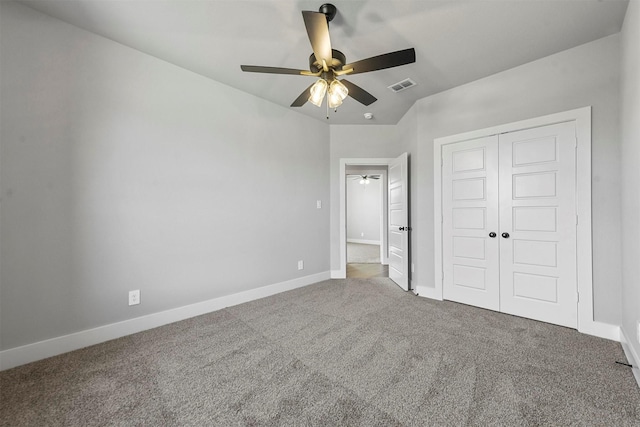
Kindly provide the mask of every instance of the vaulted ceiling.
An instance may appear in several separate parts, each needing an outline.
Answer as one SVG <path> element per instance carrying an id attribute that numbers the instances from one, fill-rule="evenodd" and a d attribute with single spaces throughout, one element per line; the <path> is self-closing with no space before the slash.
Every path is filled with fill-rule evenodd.
<path id="1" fill-rule="evenodd" d="M 349 80 L 373 94 L 379 100 L 367 107 L 349 98 L 329 119 L 330 124 L 395 124 L 418 99 L 467 83 L 620 31 L 628 2 L 620 0 L 561 0 L 383 1 L 333 0 L 339 12 L 329 26 L 333 48 L 342 51 L 350 62 L 388 52 L 413 47 L 416 51 L 416 63 L 395 68 L 351 76 Z M 302 9 L 317 11 L 323 1 L 291 0 L 222 1 L 209 0 L 19 0 L 23 4 L 84 29 L 287 108 L 298 95 L 313 82 L 312 77 L 289 75 L 242 73 L 239 65 L 244 64 L 306 69 L 311 49 L 301 14 Z M 326 122 L 326 110 L 307 103 L 297 111 Z M 417 86 L 395 94 L 386 87 L 407 78 L 414 80 Z M 367 122 L 362 115 L 366 112 L 372 112 L 375 118 Z"/>

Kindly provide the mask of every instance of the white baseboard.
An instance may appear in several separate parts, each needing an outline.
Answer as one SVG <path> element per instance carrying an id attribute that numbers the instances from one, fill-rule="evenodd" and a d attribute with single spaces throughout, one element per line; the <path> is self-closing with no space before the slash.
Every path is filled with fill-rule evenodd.
<path id="1" fill-rule="evenodd" d="M 578 331 L 585 334 L 594 336 L 615 341 L 620 343 L 620 327 L 617 325 L 613 325 L 595 321 L 592 321 L 580 326 L 579 324 Z"/>
<path id="2" fill-rule="evenodd" d="M 620 329 L 620 341 L 626 357 L 629 363 L 629 364 L 633 365 L 632 372 L 634 376 L 639 387 L 640 387 L 640 358 L 633 347 L 630 343 L 629 336 L 625 331 L 622 326 Z"/>
<path id="3" fill-rule="evenodd" d="M 0 352 L 0 370 L 4 370 L 107 341 L 193 317 L 205 314 L 225 308 L 316 283 L 322 281 L 330 279 L 331 273 L 327 271 L 274 284 L 220 297 L 197 303 L 103 326 L 26 345 L 6 350 Z"/>
<path id="4" fill-rule="evenodd" d="M 331 270 L 330 275 L 331 273 L 331 279 L 345 279 L 346 277 L 346 270 L 341 269 L 339 270 Z"/>
<path id="5" fill-rule="evenodd" d="M 616 325 L 612 325 L 599 322 L 593 321 L 579 327 L 579 332 L 586 334 L 619 342 L 621 338 L 620 335 L 620 327 Z M 416 295 L 427 298 L 442 301 L 443 297 L 439 289 L 421 285 L 417 285 L 415 291 Z"/>
<path id="6" fill-rule="evenodd" d="M 368 244 L 371 245 L 377 245 L 379 246 L 381 244 L 380 241 L 373 240 L 359 239 L 347 239 L 347 242 L 350 243 Z"/>

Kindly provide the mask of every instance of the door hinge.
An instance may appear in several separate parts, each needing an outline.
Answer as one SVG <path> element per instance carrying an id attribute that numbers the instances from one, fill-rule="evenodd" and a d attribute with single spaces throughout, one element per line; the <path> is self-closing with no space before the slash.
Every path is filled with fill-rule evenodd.
<path id="1" fill-rule="evenodd" d="M 576 293 L 576 299 L 578 303 L 580 300 L 579 296 L 579 292 Z"/>
<path id="2" fill-rule="evenodd" d="M 441 215 L 441 225 L 443 222 L 443 215 Z"/>
<path id="3" fill-rule="evenodd" d="M 444 163 L 444 159 L 442 156 L 441 158 L 441 165 L 442 167 Z"/>
<path id="4" fill-rule="evenodd" d="M 445 274 L 443 270 L 442 273 L 442 280 L 444 280 Z"/>
<path id="5" fill-rule="evenodd" d="M 579 223 L 579 217 L 580 216 L 576 215 L 576 225 L 580 224 Z"/>

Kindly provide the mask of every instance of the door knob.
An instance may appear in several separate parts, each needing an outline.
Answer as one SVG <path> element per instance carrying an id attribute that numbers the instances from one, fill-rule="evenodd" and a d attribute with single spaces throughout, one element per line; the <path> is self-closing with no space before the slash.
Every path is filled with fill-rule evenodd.
<path id="1" fill-rule="evenodd" d="M 496 237 L 496 233 L 494 232 L 490 232 L 489 235 L 489 237 L 494 238 Z"/>
<path id="2" fill-rule="evenodd" d="M 500 235 L 504 238 L 509 238 L 510 234 L 509 236 L 509 233 L 505 232 Z"/>
<path id="3" fill-rule="evenodd" d="M 404 231 L 405 227 L 399 227 L 399 231 Z"/>

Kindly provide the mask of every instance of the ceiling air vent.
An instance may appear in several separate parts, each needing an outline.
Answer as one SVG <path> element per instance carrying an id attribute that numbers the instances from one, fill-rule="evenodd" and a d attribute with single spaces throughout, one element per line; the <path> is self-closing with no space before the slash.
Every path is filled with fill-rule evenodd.
<path id="1" fill-rule="evenodd" d="M 396 93 L 400 92 L 416 85 L 416 83 L 412 80 L 408 78 L 404 80 L 387 87 L 391 90 Z"/>

